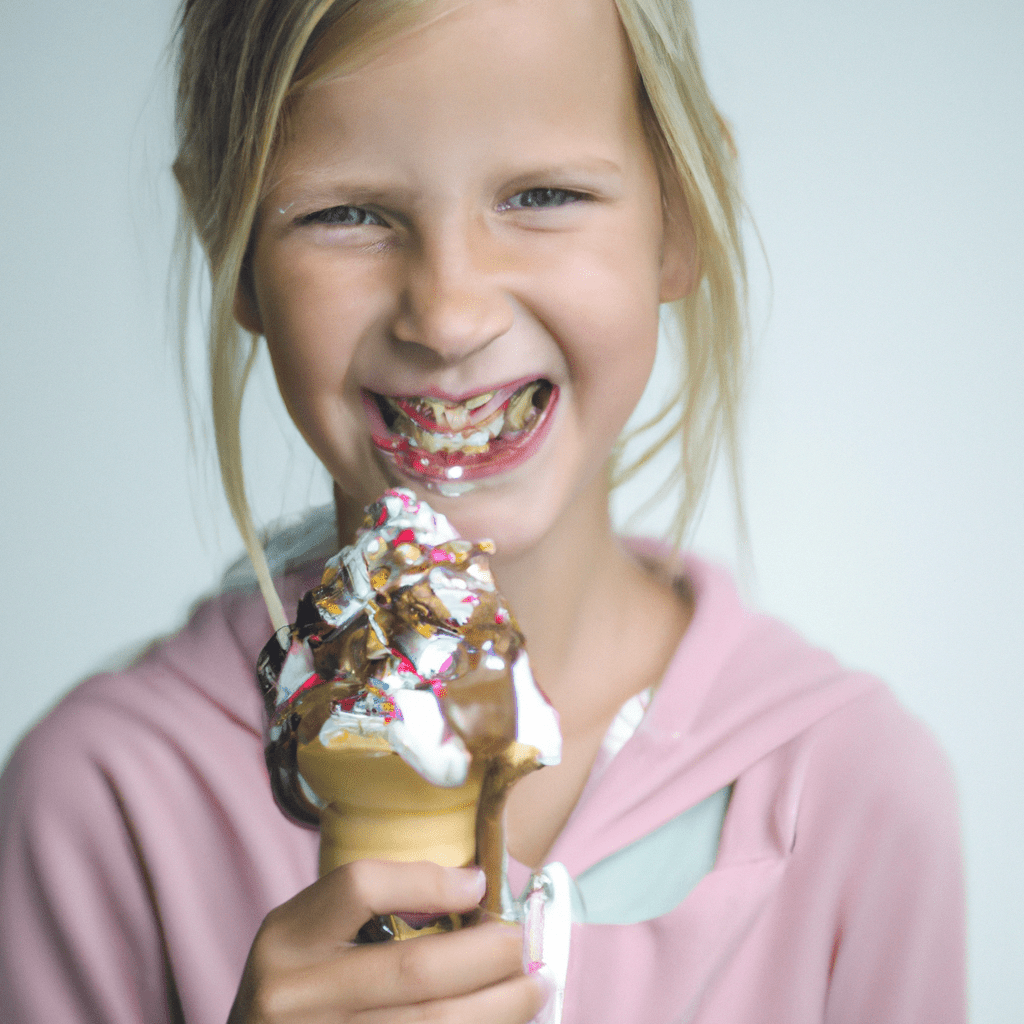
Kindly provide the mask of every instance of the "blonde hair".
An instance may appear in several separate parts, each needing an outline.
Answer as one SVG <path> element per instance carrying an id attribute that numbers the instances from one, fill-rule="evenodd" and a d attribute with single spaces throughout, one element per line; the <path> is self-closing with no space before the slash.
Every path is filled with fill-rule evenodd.
<path id="1" fill-rule="evenodd" d="M 226 499 L 251 558 L 275 628 L 286 623 L 248 503 L 242 465 L 240 422 L 244 390 L 258 351 L 258 338 L 244 335 L 233 315 L 237 288 L 247 286 L 249 247 L 270 161 L 286 125 L 288 100 L 316 78 L 360 65 L 380 45 L 415 23 L 430 0 L 184 0 L 180 22 L 176 119 L 178 152 L 173 168 L 183 198 L 182 333 L 191 276 L 192 240 L 198 240 L 207 258 L 211 289 L 208 358 L 215 442 Z M 674 442 L 680 457 L 660 493 L 683 487 L 670 534 L 678 545 L 699 507 L 717 451 L 724 444 L 737 479 L 737 416 L 745 348 L 745 269 L 740 234 L 741 210 L 735 151 L 727 127 L 712 102 L 701 71 L 691 13 L 686 0 L 615 0 L 641 76 L 641 110 L 666 191 L 679 190 L 693 223 L 701 277 L 693 293 L 671 305 L 684 351 L 685 374 L 661 411 L 632 435 L 653 436 L 640 456 L 624 465 L 622 439 L 613 462 L 611 484 L 617 487 Z"/>

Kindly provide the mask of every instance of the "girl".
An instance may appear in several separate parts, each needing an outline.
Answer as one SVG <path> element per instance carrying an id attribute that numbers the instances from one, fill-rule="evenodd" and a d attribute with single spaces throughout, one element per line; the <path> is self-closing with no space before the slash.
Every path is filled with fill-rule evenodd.
<path id="1" fill-rule="evenodd" d="M 519 931 L 495 924 L 378 948 L 350 944 L 372 913 L 468 911 L 482 895 L 477 871 L 364 861 L 316 881 L 316 836 L 285 821 L 272 802 L 262 761 L 260 698 L 252 679 L 256 653 L 318 575 L 324 553 L 349 539 L 364 506 L 393 483 L 415 488 L 467 536 L 495 538 L 494 571 L 528 638 L 535 674 L 561 715 L 564 760 L 516 786 L 507 813 L 513 884 L 535 866 L 562 861 L 582 892 L 565 989 L 565 1021 L 954 1021 L 962 1019 L 962 908 L 956 822 L 948 772 L 930 740 L 874 679 L 849 673 L 776 622 L 746 612 L 719 570 L 656 545 L 623 542 L 610 530 L 608 501 L 619 437 L 651 374 L 662 309 L 674 317 L 687 371 L 654 446 L 677 442 L 684 488 L 676 539 L 700 498 L 717 444 L 733 453 L 741 355 L 743 273 L 734 151 L 700 75 L 688 13 L 679 0 L 188 0 L 181 25 L 178 182 L 212 274 L 211 365 L 215 425 L 225 487 L 267 603 L 247 591 L 226 591 L 129 670 L 82 685 L 21 747 L 8 772 L 2 866 L 4 942 L 1 1001 L 11 1021 L 530 1021 L 552 993 L 522 970 Z M 257 338 L 265 339 L 289 414 L 334 481 L 335 509 L 327 537 L 313 520 L 289 559 L 262 550 L 246 504 L 237 419 Z M 487 440 L 464 433 L 484 407 L 507 417 Z M 523 429 L 511 429 L 512 407 L 532 409 Z"/>

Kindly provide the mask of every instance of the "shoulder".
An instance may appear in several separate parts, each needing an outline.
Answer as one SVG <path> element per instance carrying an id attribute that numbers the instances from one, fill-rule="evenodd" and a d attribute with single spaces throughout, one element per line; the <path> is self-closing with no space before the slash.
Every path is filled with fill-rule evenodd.
<path id="1" fill-rule="evenodd" d="M 849 810 L 858 809 L 861 818 L 898 828 L 907 836 L 916 832 L 943 833 L 952 841 L 959 833 L 956 786 L 949 759 L 925 724 L 908 711 L 885 686 L 880 684 L 876 688 L 845 705 L 819 721 L 807 734 L 808 758 L 804 790 L 805 802 L 825 808 L 839 804 Z"/>
<path id="2" fill-rule="evenodd" d="M 783 889 L 790 894 L 789 907 L 814 905 L 812 933 L 830 937 L 832 953 L 827 1020 L 956 1021 L 964 1020 L 964 877 L 956 785 L 948 758 L 924 724 L 904 708 L 887 689 L 881 687 L 822 720 L 805 738 L 808 752 L 791 855 Z"/>
<path id="3" fill-rule="evenodd" d="M 117 671 L 104 672 L 85 680 L 72 689 L 17 745 L 4 772 L 0 788 L 6 795 L 5 815 L 17 811 L 36 816 L 52 805 L 73 810 L 92 805 L 106 792 L 108 799 L 119 799 L 122 789 L 140 794 L 147 785 L 157 790 L 186 763 L 203 763 L 206 751 L 261 747 L 263 708 L 255 676 L 256 656 L 273 629 L 257 592 L 245 588 L 225 591 L 197 602 L 184 625 L 176 632 L 151 643 L 132 663 Z M 298 592 L 308 573 L 290 576 L 281 581 L 285 593 Z"/>
<path id="4" fill-rule="evenodd" d="M 98 802 L 115 798 L 116 778 L 125 772 L 141 780 L 194 729 L 234 719 L 237 728 L 257 729 L 260 704 L 249 696 L 251 668 L 247 670 L 224 612 L 223 599 L 217 596 L 197 605 L 187 624 L 176 633 L 153 643 L 130 666 L 88 678 L 69 692 L 17 745 L 4 774 L 2 789 L 23 820 L 33 820 L 54 810 L 75 814 L 94 813 Z"/>

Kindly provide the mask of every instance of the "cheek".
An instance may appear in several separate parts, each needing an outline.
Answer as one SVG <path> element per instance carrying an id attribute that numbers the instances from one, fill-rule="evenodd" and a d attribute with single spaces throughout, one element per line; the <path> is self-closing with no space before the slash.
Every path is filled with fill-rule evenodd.
<path id="1" fill-rule="evenodd" d="M 607 385 L 610 381 L 629 390 L 639 376 L 644 382 L 649 374 L 657 344 L 660 307 L 658 265 L 652 257 L 650 247 L 635 245 L 624 250 L 608 248 L 588 253 L 588 258 L 577 263 L 570 290 L 576 323 L 572 333 L 575 343 L 565 352 L 572 368 L 581 379 Z M 552 294 L 552 302 L 558 301 L 558 295 Z M 565 290 L 560 294 L 565 303 Z"/>
<path id="2" fill-rule="evenodd" d="M 319 278 L 300 271 L 295 273 L 257 276 L 257 297 L 268 347 L 281 393 L 294 415 L 322 395 L 331 393 L 336 397 L 344 388 L 346 376 L 352 363 L 359 335 L 344 297 L 347 291 L 341 291 Z"/>
<path id="3" fill-rule="evenodd" d="M 588 313 L 578 337 L 580 342 L 569 355 L 571 376 L 575 380 L 580 412 L 603 447 L 617 439 L 643 395 L 652 370 L 657 350 L 659 326 L 659 306 L 655 277 L 634 267 L 593 277 L 585 301 Z"/>

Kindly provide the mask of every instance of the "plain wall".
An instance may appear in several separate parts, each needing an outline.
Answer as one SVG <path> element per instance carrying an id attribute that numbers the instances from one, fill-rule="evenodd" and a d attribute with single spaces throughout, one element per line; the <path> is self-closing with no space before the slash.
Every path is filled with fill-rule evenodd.
<path id="1" fill-rule="evenodd" d="M 968 874 L 973 1020 L 995 1024 L 1017 1018 L 1024 1003 L 1022 874 L 1024 670 L 1024 282 L 1020 244 L 1024 234 L 1024 7 L 1006 0 L 764 4 L 755 0 L 696 0 L 708 78 L 736 133 L 750 202 L 772 275 L 750 237 L 756 358 L 745 429 L 745 480 L 754 570 L 742 573 L 750 597 L 855 665 L 878 672 L 935 732 L 952 757 L 961 788 Z M 0 679 L 0 754 L 73 683 L 126 647 L 173 628 L 241 549 L 220 498 L 205 441 L 190 456 L 167 313 L 167 261 L 173 229 L 167 76 L 160 63 L 174 11 L 167 1 L 113 0 L 96 5 L 42 0 L 4 5 L 0 34 L 0 308 L 3 506 L 0 545 L 6 654 Z M 254 505 L 265 521 L 327 496 L 326 482 L 290 434 L 265 373 L 253 389 L 246 425 Z M 718 481 L 694 545 L 732 563 L 737 549 L 726 490 Z"/>

